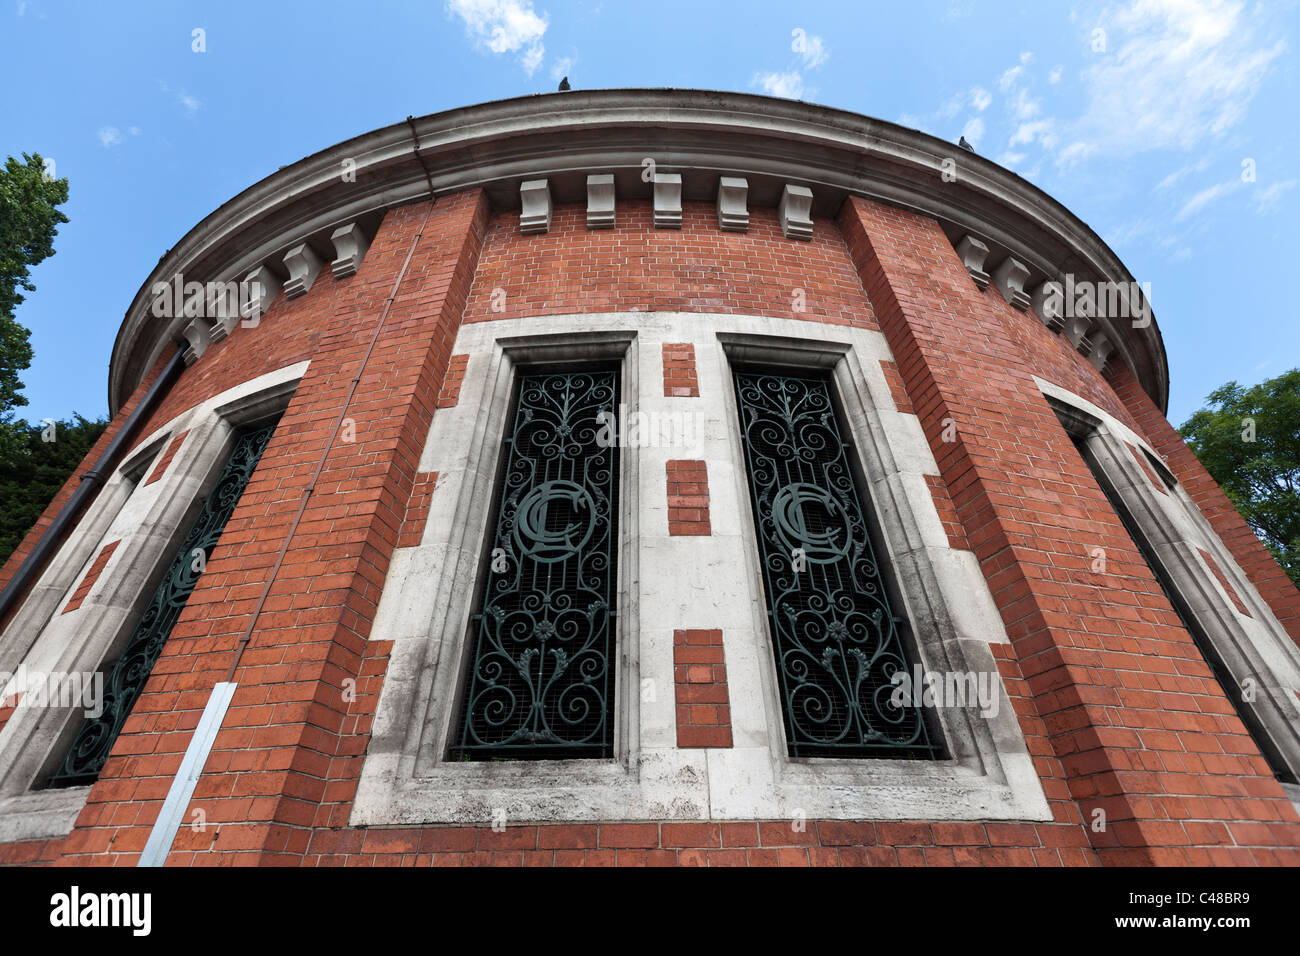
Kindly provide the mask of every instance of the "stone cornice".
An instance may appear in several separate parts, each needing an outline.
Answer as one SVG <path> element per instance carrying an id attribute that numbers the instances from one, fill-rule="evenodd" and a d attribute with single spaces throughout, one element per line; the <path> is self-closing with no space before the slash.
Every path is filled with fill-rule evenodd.
<path id="1" fill-rule="evenodd" d="M 169 342 L 181 337 L 190 318 L 157 318 L 151 311 L 153 285 L 183 274 L 185 282 L 233 281 L 265 265 L 286 279 L 285 253 L 306 242 L 326 262 L 333 258 L 330 236 L 353 222 L 372 231 L 384 209 L 428 196 L 427 166 L 436 195 L 481 185 L 497 209 L 519 207 L 521 183 L 546 178 L 554 203 L 587 202 L 587 175 L 612 172 L 619 198 L 651 198 L 653 185 L 643 180 L 644 160 L 653 159 L 657 172 L 682 175 L 682 199 L 716 202 L 720 175 L 746 178 L 749 206 L 777 207 L 787 185 L 811 188 L 813 217 L 834 216 L 847 195 L 867 196 L 937 218 L 955 243 L 970 234 L 988 246 L 990 272 L 1010 255 L 1028 272 L 1022 288 L 1031 289 L 1067 274 L 1092 282 L 1133 283 L 1125 266 L 1090 228 L 1047 194 L 994 162 L 920 132 L 842 110 L 750 94 L 668 89 L 627 89 L 541 94 L 456 109 L 388 126 L 337 144 L 281 169 L 216 209 L 164 255 L 130 304 L 114 345 L 109 378 L 109 408 L 119 408 Z M 1092 316 L 1092 326 L 1112 347 L 1108 362 L 1125 362 L 1162 410 L 1167 405 L 1168 375 L 1164 347 L 1154 318 L 1142 328 L 1125 319 Z"/>

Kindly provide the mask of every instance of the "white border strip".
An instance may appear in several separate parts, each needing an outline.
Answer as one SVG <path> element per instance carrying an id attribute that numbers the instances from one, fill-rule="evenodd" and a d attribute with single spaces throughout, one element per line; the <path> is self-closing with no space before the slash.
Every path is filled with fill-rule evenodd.
<path id="1" fill-rule="evenodd" d="M 138 862 L 139 867 L 162 866 L 181 823 L 183 816 L 196 788 L 197 782 L 225 716 L 237 685 L 232 682 L 222 682 L 215 685 L 186 751 L 181 765 L 173 781 Z"/>

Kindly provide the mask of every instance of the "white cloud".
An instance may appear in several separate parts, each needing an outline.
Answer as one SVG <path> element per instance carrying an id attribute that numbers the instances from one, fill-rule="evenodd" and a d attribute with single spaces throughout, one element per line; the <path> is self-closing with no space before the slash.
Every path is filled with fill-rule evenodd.
<path id="1" fill-rule="evenodd" d="M 497 54 L 518 54 L 521 65 L 530 76 L 540 65 L 544 56 L 544 45 L 542 39 L 548 27 L 548 21 L 534 11 L 531 0 L 448 0 L 447 9 L 465 22 L 467 33 L 480 45 Z"/>
<path id="2" fill-rule="evenodd" d="M 1210 157 L 1206 156 L 1194 164 L 1184 166 L 1172 172 L 1163 178 L 1156 186 L 1156 191 L 1165 190 L 1191 173 L 1204 171 L 1210 165 Z"/>
<path id="3" fill-rule="evenodd" d="M 1150 234 L 1155 231 L 1157 224 L 1154 220 L 1145 217 L 1124 224 L 1107 231 L 1103 237 L 1106 243 L 1113 247 L 1127 244 Z"/>
<path id="4" fill-rule="evenodd" d="M 1063 66 L 1057 66 L 1051 70 L 1048 79 L 1049 84 L 1055 85 L 1059 83 L 1062 77 L 1063 71 Z"/>
<path id="5" fill-rule="evenodd" d="M 971 89 L 971 104 L 976 110 L 983 111 L 992 103 L 992 96 L 985 89 L 978 87 Z"/>
<path id="6" fill-rule="evenodd" d="M 570 74 L 574 65 L 576 64 L 576 57 L 564 57 L 556 61 L 551 68 L 550 73 L 551 78 L 557 83 Z"/>
<path id="7" fill-rule="evenodd" d="M 999 88 L 1004 91 L 1009 90 L 1017 81 L 1024 71 L 1022 66 L 1015 66 L 1006 70 L 999 79 Z"/>
<path id="8" fill-rule="evenodd" d="M 1033 53 L 1030 51 L 1025 51 L 1020 54 L 1019 61 L 1021 65 L 1026 65 L 1033 59 Z"/>
<path id="9" fill-rule="evenodd" d="M 184 90 L 176 90 L 172 88 L 165 82 L 158 81 L 160 87 L 163 92 L 170 95 L 174 95 L 177 101 L 185 110 L 188 115 L 192 115 L 198 111 L 201 107 L 201 101 Z"/>
<path id="10" fill-rule="evenodd" d="M 768 73 L 756 73 L 751 81 L 752 85 L 759 87 L 768 95 L 792 99 L 803 99 L 812 94 L 813 90 L 805 86 L 801 75 L 797 70 L 783 73 L 772 72 Z"/>
<path id="11" fill-rule="evenodd" d="M 1175 222 L 1181 222 L 1194 215 L 1222 196 L 1234 191 L 1243 185 L 1240 179 L 1233 179 L 1201 190 L 1195 194 L 1184 203 L 1175 217 Z"/>
<path id="12" fill-rule="evenodd" d="M 1125 155 L 1157 148 L 1190 149 L 1210 137 L 1218 137 L 1240 121 L 1267 71 L 1286 48 L 1284 39 L 1271 40 L 1259 16 L 1242 17 L 1244 3 L 1239 0 L 1130 0 L 1123 7 L 1107 9 L 1098 20 L 1109 33 L 1114 53 L 1101 56 L 1083 74 L 1089 105 L 1072 128 L 1075 152 L 1058 156 L 1058 163 L 1096 154 Z"/>
<path id="13" fill-rule="evenodd" d="M 1008 142 L 1008 146 L 1015 146 L 1021 144 L 1032 144 L 1036 139 L 1049 148 L 1054 142 L 1054 138 L 1050 135 L 1054 125 L 1054 121 L 1050 119 L 1043 119 L 1019 124 L 1015 132 Z"/>
<path id="14" fill-rule="evenodd" d="M 977 145 L 984 134 L 985 130 L 985 126 L 984 122 L 981 118 L 975 117 L 968 121 L 963 128 L 962 134 L 971 145 Z"/>
<path id="15" fill-rule="evenodd" d="M 800 55 L 805 69 L 814 69 L 823 64 L 829 57 L 822 36 L 810 35 L 802 28 L 797 27 L 792 30 L 792 38 L 791 49 Z"/>
<path id="16" fill-rule="evenodd" d="M 1024 120 L 1029 119 L 1038 114 L 1040 110 L 1040 100 L 1031 98 L 1023 87 L 1018 93 L 1016 100 L 1012 106 L 1017 119 Z"/>
<path id="17" fill-rule="evenodd" d="M 1096 144 L 1082 141 L 1075 141 L 1061 151 L 1057 158 L 1058 163 L 1063 166 L 1068 166 L 1080 161 L 1094 154 L 1097 150 Z"/>
<path id="18" fill-rule="evenodd" d="M 121 132 L 117 127 L 111 126 L 104 126 L 98 132 L 98 138 L 101 145 L 106 148 L 110 148 L 121 143 L 123 139 Z"/>
<path id="19" fill-rule="evenodd" d="M 1300 182 L 1294 179 L 1274 183 L 1258 192 L 1255 196 L 1255 204 L 1257 212 L 1264 214 L 1275 212 L 1280 208 L 1280 201 L 1282 196 L 1297 186 Z"/>
<path id="20" fill-rule="evenodd" d="M 997 158 L 997 162 L 1004 167 L 1011 168 L 1017 166 L 1026 159 L 1027 154 L 1007 151 Z"/>

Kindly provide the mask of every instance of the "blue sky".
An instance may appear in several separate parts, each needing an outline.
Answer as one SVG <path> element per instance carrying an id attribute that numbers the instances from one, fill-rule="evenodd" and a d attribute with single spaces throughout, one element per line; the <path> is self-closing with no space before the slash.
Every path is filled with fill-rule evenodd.
<path id="1" fill-rule="evenodd" d="M 482 101 L 551 90 L 565 73 L 576 88 L 662 86 L 770 92 L 877 116 L 954 140 L 960 135 L 1061 201 L 1108 241 L 1151 295 L 1169 355 L 1172 381 L 1170 419 L 1180 424 L 1219 383 L 1254 383 L 1300 364 L 1294 219 L 1300 210 L 1296 2 L 1253 4 L 1228 0 L 997 3 L 960 0 L 746 4 L 658 1 L 457 0 L 422 3 L 55 3 L 48 0 L 0 0 L 0 52 L 9 88 L 0 109 L 0 156 L 39 151 L 70 181 L 69 218 L 16 317 L 33 331 L 34 364 L 24 375 L 28 420 L 105 413 L 107 361 L 122 314 L 160 256 L 209 211 L 278 168 L 345 138 L 406 118 Z M 194 52 L 194 30 L 203 29 L 204 52 Z"/>

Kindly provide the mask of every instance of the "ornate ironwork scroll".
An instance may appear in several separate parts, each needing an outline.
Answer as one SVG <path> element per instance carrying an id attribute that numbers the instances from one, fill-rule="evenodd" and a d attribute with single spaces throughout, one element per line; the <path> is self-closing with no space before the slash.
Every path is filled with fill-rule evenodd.
<path id="1" fill-rule="evenodd" d="M 96 779 L 190 595 L 276 428 L 274 422 L 238 434 L 232 453 L 218 481 L 177 551 L 120 657 L 105 669 L 103 709 L 98 717 L 85 720 L 49 785 L 58 787 L 88 784 Z"/>
<path id="2" fill-rule="evenodd" d="M 504 451 L 507 455 L 480 607 L 472 625 L 473 647 L 453 756 L 462 759 L 600 757 L 612 756 L 617 451 L 606 425 L 616 413 L 617 375 L 614 371 L 523 375 Z"/>
<path id="3" fill-rule="evenodd" d="M 826 380 L 737 371 L 735 385 L 790 756 L 870 756 L 930 758 L 941 755 L 909 690 L 894 675 L 914 673 L 898 626 L 903 622 L 892 613 Z"/>

